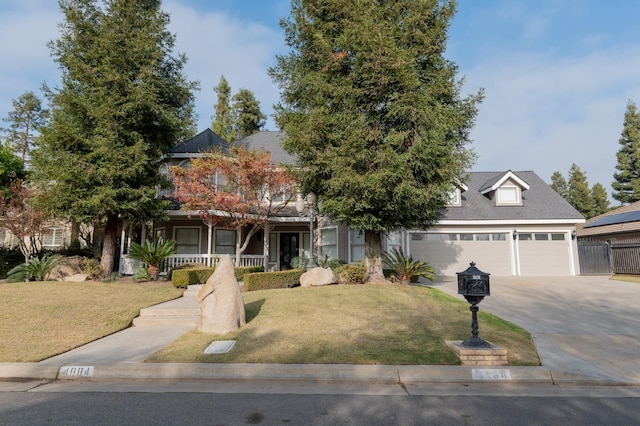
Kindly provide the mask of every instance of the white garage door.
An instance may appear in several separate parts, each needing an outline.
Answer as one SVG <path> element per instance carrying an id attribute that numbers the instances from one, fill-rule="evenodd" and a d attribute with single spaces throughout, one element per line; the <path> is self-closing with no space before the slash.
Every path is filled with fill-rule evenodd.
<path id="1" fill-rule="evenodd" d="M 475 262 L 478 269 L 493 275 L 504 276 L 512 276 L 511 265 L 511 257 L 508 233 L 411 233 L 409 240 L 409 249 L 414 258 L 428 262 L 435 270 L 438 276 L 455 276 L 457 272 L 462 272 L 469 267 L 470 262 Z"/>
<path id="2" fill-rule="evenodd" d="M 520 266 L 520 275 L 525 276 L 565 276 L 571 274 L 569 252 L 569 245 L 566 234 L 562 233 L 519 233 L 518 236 L 517 246 Z"/>

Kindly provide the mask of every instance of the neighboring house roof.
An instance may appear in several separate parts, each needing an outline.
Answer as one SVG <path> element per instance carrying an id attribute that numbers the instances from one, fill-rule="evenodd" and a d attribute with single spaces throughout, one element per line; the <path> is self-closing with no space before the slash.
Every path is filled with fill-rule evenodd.
<path id="1" fill-rule="evenodd" d="M 441 216 L 440 223 L 451 221 L 467 222 L 472 221 L 534 221 L 538 220 L 572 222 L 579 223 L 584 221 L 584 217 L 537 175 L 533 171 L 501 172 L 472 172 L 467 175 L 466 183 L 468 190 L 462 192 L 462 204 L 459 208 L 454 206 L 446 209 Z M 491 198 L 487 196 L 490 188 L 496 189 L 508 179 L 517 182 L 522 187 L 522 205 L 497 205 Z"/>
<path id="2" fill-rule="evenodd" d="M 225 150 L 230 145 L 210 129 L 208 127 L 207 129 L 187 140 L 181 143 L 169 151 L 169 156 L 174 156 L 171 154 L 185 154 L 204 153 L 219 148 Z"/>
<path id="3" fill-rule="evenodd" d="M 634 233 L 640 232 L 640 201 L 628 205 L 620 207 L 590 219 L 583 225 L 577 228 L 577 233 L 579 237 L 592 237 L 608 235 Z"/>
<path id="4" fill-rule="evenodd" d="M 272 163 L 279 165 L 288 164 L 295 164 L 295 157 L 286 152 L 281 146 L 283 134 L 282 132 L 274 131 L 263 131 L 244 138 L 239 141 L 239 143 L 244 144 L 248 150 L 263 148 L 270 153 Z"/>

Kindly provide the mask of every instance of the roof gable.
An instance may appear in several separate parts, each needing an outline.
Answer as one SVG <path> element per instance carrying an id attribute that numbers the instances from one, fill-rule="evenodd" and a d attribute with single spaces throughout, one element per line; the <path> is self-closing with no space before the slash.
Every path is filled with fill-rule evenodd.
<path id="1" fill-rule="evenodd" d="M 215 149 L 221 149 L 225 152 L 230 145 L 210 129 L 208 128 L 203 131 L 173 148 L 169 151 L 169 155 L 174 154 L 197 154 L 209 152 Z"/>
<path id="2" fill-rule="evenodd" d="M 523 190 L 527 190 L 531 187 L 522 179 L 516 174 L 510 170 L 503 174 L 494 177 L 483 184 L 480 189 L 480 193 L 483 195 L 496 190 L 503 185 L 506 181 L 511 181 L 515 183 Z"/>

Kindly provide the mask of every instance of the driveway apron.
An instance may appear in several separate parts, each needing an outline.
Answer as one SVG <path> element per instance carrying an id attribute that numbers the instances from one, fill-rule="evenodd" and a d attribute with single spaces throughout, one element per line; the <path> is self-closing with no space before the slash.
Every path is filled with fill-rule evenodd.
<path id="1" fill-rule="evenodd" d="M 617 281 L 600 276 L 581 276 L 577 277 L 490 277 L 491 294 L 479 304 L 480 310 L 490 312 L 525 329 L 531 333 L 543 366 L 552 370 L 592 377 L 598 379 L 640 383 L 640 310 L 638 303 L 640 284 Z M 436 282 L 432 286 L 462 299 L 457 293 L 457 281 L 452 278 Z M 480 337 L 482 337 L 482 323 L 480 322 Z"/>

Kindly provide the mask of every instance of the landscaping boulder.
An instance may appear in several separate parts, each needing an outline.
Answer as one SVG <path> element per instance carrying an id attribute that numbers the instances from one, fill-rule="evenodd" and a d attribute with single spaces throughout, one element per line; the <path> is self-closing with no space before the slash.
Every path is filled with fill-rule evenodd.
<path id="1" fill-rule="evenodd" d="M 63 281 L 67 281 L 66 278 L 74 275 L 83 273 L 82 267 L 83 263 L 83 258 L 80 256 L 70 256 L 65 258 L 55 267 L 54 267 L 49 276 L 51 280 Z"/>
<path id="2" fill-rule="evenodd" d="M 338 278 L 330 268 L 315 267 L 309 270 L 302 274 L 300 278 L 300 284 L 302 287 L 317 286 L 321 286 L 326 285 L 333 284 L 338 282 Z"/>
<path id="3" fill-rule="evenodd" d="M 236 330 L 246 324 L 244 301 L 235 274 L 233 263 L 229 255 L 224 255 L 216 267 L 213 273 L 197 294 L 196 299 L 200 304 L 201 312 L 198 330 L 205 333 L 215 333 L 224 334 Z"/>
<path id="4" fill-rule="evenodd" d="M 62 281 L 69 282 L 82 282 L 87 281 L 89 276 L 87 274 L 81 273 L 63 277 Z"/>

